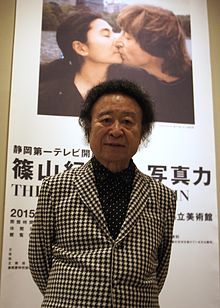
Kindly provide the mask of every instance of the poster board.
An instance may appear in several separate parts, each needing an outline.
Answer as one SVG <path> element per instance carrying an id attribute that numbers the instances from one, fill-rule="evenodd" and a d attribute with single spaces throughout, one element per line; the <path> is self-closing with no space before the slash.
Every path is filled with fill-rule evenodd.
<path id="1" fill-rule="evenodd" d="M 145 1 L 145 3 L 164 6 L 177 14 L 189 14 L 191 25 L 191 51 L 193 70 L 195 124 L 164 123 L 156 122 L 149 146 L 140 148 L 134 159 L 135 163 L 144 172 L 156 178 L 162 178 L 163 183 L 177 191 L 178 205 L 174 232 L 172 256 L 169 274 L 161 296 L 161 306 L 179 308 L 192 307 L 219 307 L 218 228 L 216 190 L 214 134 L 209 45 L 206 1 L 170 1 Z M 41 28 L 43 3 L 39 1 L 17 0 L 12 82 L 6 192 L 2 267 L 1 280 L 1 297 L 0 302 L 2 307 L 39 307 L 42 298 L 30 275 L 28 268 L 27 250 L 28 240 L 42 178 L 47 175 L 51 175 L 71 166 L 76 167 L 88 160 L 92 154 L 79 126 L 77 117 L 47 116 L 37 114 L 39 82 L 39 64 L 41 60 Z"/>

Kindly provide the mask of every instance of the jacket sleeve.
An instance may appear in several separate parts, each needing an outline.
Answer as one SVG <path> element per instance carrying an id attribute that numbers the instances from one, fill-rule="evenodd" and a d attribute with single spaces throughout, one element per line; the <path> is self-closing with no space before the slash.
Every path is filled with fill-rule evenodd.
<path id="1" fill-rule="evenodd" d="M 30 270 L 33 278 L 35 282 L 39 288 L 42 294 L 44 294 L 46 289 L 48 278 L 52 263 L 52 245 L 54 236 L 53 227 L 53 206 L 51 198 L 51 192 L 49 186 L 49 177 L 43 181 L 40 193 L 38 200 L 35 216 L 30 235 L 28 251 L 29 263 Z"/>
<path id="2" fill-rule="evenodd" d="M 164 284 L 167 275 L 169 264 L 170 259 L 172 242 L 173 234 L 173 229 L 175 217 L 176 205 L 176 198 L 175 193 L 169 190 L 168 193 L 168 198 L 167 196 L 167 192 L 165 193 L 166 197 L 164 202 L 169 203 L 166 206 L 167 210 L 164 218 L 165 222 L 164 231 L 161 243 L 158 250 L 158 262 L 157 273 L 157 277 L 159 292 L 160 292 Z"/>

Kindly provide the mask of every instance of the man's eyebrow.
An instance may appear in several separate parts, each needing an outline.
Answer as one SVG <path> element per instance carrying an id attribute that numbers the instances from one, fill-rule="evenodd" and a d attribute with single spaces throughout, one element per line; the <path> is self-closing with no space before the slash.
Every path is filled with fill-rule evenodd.
<path id="1" fill-rule="evenodd" d="M 106 110 L 104 111 L 100 111 L 102 112 L 98 113 L 98 117 L 101 117 L 105 115 L 109 115 L 113 113 L 113 111 L 110 111 Z"/>
<path id="2" fill-rule="evenodd" d="M 137 113 L 132 111 L 124 111 L 120 113 L 124 116 L 130 116 L 135 117 Z M 98 113 L 98 117 L 101 117 L 105 115 L 109 115 L 113 114 L 113 111 L 107 110 L 105 111 L 100 111 L 102 112 Z"/>
<path id="3" fill-rule="evenodd" d="M 137 113 L 135 112 L 130 111 L 126 111 L 121 113 L 125 116 L 136 116 Z"/>

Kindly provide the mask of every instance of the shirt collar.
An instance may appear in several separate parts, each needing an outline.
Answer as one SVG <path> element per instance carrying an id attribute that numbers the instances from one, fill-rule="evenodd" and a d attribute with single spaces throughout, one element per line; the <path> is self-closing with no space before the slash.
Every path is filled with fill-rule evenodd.
<path id="1" fill-rule="evenodd" d="M 92 159 L 91 159 L 95 177 L 97 182 L 102 182 L 110 180 L 116 180 L 127 183 L 132 182 L 135 174 L 135 165 L 132 159 L 130 160 L 128 168 L 120 172 L 113 173 L 105 167 L 93 156 Z"/>

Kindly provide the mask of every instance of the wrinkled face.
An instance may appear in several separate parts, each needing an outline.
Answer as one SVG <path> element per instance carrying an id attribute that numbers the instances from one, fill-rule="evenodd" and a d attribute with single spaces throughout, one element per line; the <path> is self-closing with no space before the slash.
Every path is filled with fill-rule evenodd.
<path id="1" fill-rule="evenodd" d="M 124 63 L 129 65 L 136 66 L 144 68 L 153 58 L 152 56 L 141 48 L 139 44 L 134 37 L 130 34 L 126 32 L 122 31 L 115 44 L 119 49 L 123 62 Z"/>
<path id="2" fill-rule="evenodd" d="M 114 43 L 116 38 L 116 34 L 112 31 L 112 27 L 105 21 L 101 19 L 96 19 L 91 23 L 90 28 L 87 34 L 87 52 L 88 52 L 87 56 L 91 61 L 99 63 L 109 64 L 118 63 L 122 63 L 121 56 L 118 49 Z"/>
<path id="3" fill-rule="evenodd" d="M 128 167 L 130 159 L 136 152 L 139 146 L 141 140 L 142 118 L 142 111 L 136 101 L 122 94 L 107 94 L 109 95 L 102 96 L 95 104 L 92 110 L 92 114 L 91 129 L 89 137 L 90 146 L 96 158 L 107 168 L 114 172 L 114 170 L 120 171 Z"/>

